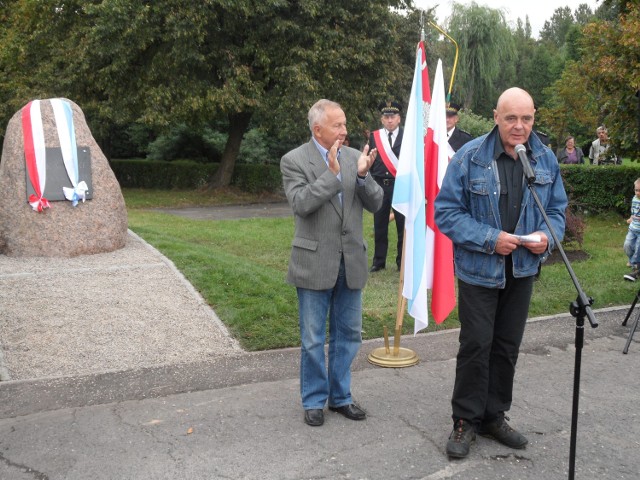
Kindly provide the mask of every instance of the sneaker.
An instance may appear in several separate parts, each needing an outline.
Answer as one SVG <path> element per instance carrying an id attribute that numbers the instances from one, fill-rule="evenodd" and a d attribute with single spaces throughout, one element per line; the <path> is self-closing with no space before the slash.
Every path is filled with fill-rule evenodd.
<path id="1" fill-rule="evenodd" d="M 450 435 L 446 447 L 446 452 L 449 457 L 460 458 L 466 457 L 469 453 L 471 443 L 475 441 L 476 437 L 475 428 L 467 420 L 460 419 L 455 424 L 453 430 Z"/>
<path id="2" fill-rule="evenodd" d="M 640 275 L 640 270 L 636 269 L 635 268 L 632 272 L 624 275 L 623 278 L 626 280 L 634 282 L 637 280 Z"/>
<path id="3" fill-rule="evenodd" d="M 524 449 L 528 442 L 526 437 L 515 430 L 507 423 L 507 417 L 502 417 L 490 423 L 482 424 L 478 434 L 485 437 L 492 438 L 502 444 L 514 449 Z"/>

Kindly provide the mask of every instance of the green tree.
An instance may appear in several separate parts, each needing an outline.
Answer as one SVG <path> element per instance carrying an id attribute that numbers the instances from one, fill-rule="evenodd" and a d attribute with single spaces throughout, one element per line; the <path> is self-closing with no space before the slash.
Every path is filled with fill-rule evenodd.
<path id="1" fill-rule="evenodd" d="M 603 123 L 607 125 L 614 144 L 619 154 L 638 159 L 638 100 L 637 96 L 640 89 L 640 5 L 636 2 L 627 2 L 620 17 L 614 21 L 595 22 L 586 26 L 584 32 L 584 41 L 589 50 L 583 59 L 590 60 L 590 72 L 584 72 L 589 88 L 600 94 L 598 101 L 598 114 Z"/>
<path id="2" fill-rule="evenodd" d="M 78 42 L 76 34 L 84 18 L 78 13 L 81 2 L 70 1 L 66 2 L 49 1 L 7 0 L 0 10 L 0 69 L 3 73 L 0 78 L 0 117 L 6 121 L 17 110 L 33 98 L 45 98 L 55 96 L 66 96 L 73 99 L 78 97 L 85 88 L 73 75 L 66 71 L 65 66 L 77 53 L 76 46 Z"/>
<path id="3" fill-rule="evenodd" d="M 588 4 L 580 4 L 574 12 L 574 16 L 577 23 L 581 26 L 585 25 L 593 20 L 594 14 Z"/>
<path id="4" fill-rule="evenodd" d="M 540 36 L 541 41 L 550 43 L 559 48 L 564 44 L 566 35 L 570 28 L 574 22 L 574 17 L 569 6 L 557 8 L 549 21 L 545 21 L 543 28 L 541 29 Z"/>
<path id="5" fill-rule="evenodd" d="M 353 1 L 327 0 L 265 0 L 261 2 L 250 0 L 153 1 L 109 0 L 87 2 L 9 0 L 9 19 L 0 18 L 8 28 L 0 33 L 0 65 L 7 74 L 0 81 L 0 99 L 7 99 L 13 111 L 33 97 L 65 96 L 77 102 L 95 118 L 116 126 L 143 124 L 159 133 L 181 122 L 196 129 L 225 121 L 228 136 L 220 166 L 209 187 L 229 185 L 243 136 L 254 117 L 265 123 L 264 127 L 282 138 L 309 138 L 305 115 L 310 105 L 319 98 L 331 98 L 342 104 L 350 121 L 364 125 L 363 110 L 369 109 L 390 92 L 410 87 L 410 73 L 403 67 L 412 60 L 402 58 L 397 33 L 406 18 L 391 7 L 411 11 L 410 1 L 396 0 Z"/>
<path id="6" fill-rule="evenodd" d="M 640 5 L 631 3 L 622 15 L 613 20 L 599 20 L 585 25 L 581 42 L 581 59 L 569 62 L 561 78 L 547 91 L 552 102 L 540 113 L 546 122 L 552 125 L 555 132 L 560 135 L 567 133 L 575 134 L 580 129 L 592 138 L 596 127 L 604 123 L 608 128 L 614 146 L 620 155 L 638 159 L 638 127 L 637 123 L 638 107 L 637 93 L 640 89 Z"/>
<path id="7" fill-rule="evenodd" d="M 499 92 L 504 85 L 495 83 L 504 72 L 504 66 L 513 64 L 515 56 L 514 40 L 511 32 L 507 25 L 503 12 L 479 5 L 474 2 L 467 6 L 454 3 L 449 23 L 449 31 L 451 35 L 457 42 L 460 50 L 457 77 L 456 98 L 460 99 L 465 108 L 489 116 Z M 481 105 L 482 99 L 489 99 L 488 103 Z"/>

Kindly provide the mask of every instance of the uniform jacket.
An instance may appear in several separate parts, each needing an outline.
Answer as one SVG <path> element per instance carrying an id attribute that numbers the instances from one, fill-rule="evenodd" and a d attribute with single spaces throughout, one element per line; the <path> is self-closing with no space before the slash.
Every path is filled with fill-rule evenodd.
<path id="1" fill-rule="evenodd" d="M 375 177 L 391 179 L 396 178 L 388 170 L 384 162 L 378 153 L 371 167 L 370 173 Z M 399 127 L 398 133 L 393 145 L 392 150 L 398 159 L 399 159 L 403 136 L 403 127 Z M 370 134 L 369 143 L 370 148 L 377 148 L 373 134 Z M 382 134 L 385 135 L 386 131 Z"/>
<path id="2" fill-rule="evenodd" d="M 465 131 L 462 130 L 456 127 L 448 140 L 448 142 L 454 151 L 455 152 L 459 150 L 462 146 L 474 138 L 471 135 Z"/>
<path id="3" fill-rule="evenodd" d="M 364 185 L 357 185 L 357 160 L 361 154 L 358 150 L 344 146 L 340 149 L 341 182 L 330 170 L 313 140 L 291 151 L 282 157 L 280 163 L 285 193 L 294 213 L 295 229 L 287 278 L 288 282 L 298 287 L 316 290 L 330 289 L 335 285 L 342 257 L 344 257 L 347 286 L 352 289 L 363 289 L 368 275 L 367 245 L 363 237 L 363 209 L 374 212 L 380 208 L 383 196 L 382 189 L 369 174 L 365 177 Z M 342 206 L 337 194 L 342 191 Z"/>
<path id="4" fill-rule="evenodd" d="M 435 221 L 440 230 L 454 242 L 455 271 L 458 278 L 469 284 L 491 288 L 503 288 L 505 284 L 505 256 L 494 253 L 498 236 L 502 229 L 499 208 L 500 187 L 496 162 L 493 158 L 495 143 L 498 139 L 498 130 L 496 126 L 492 131 L 471 141 L 455 154 L 448 167 L 439 193 L 435 202 Z M 530 135 L 528 144 L 531 150 L 529 157 L 535 176 L 534 187 L 557 236 L 561 241 L 564 235 L 567 200 L 555 155 L 549 148 L 544 146 L 536 135 Z M 541 231 L 547 235 L 549 243 L 548 251 L 537 256 L 524 247 L 517 248 L 512 255 L 514 277 L 519 278 L 536 274 L 539 264 L 554 247 L 554 241 L 529 189 L 524 188 L 520 217 L 514 233 L 520 235 Z"/>

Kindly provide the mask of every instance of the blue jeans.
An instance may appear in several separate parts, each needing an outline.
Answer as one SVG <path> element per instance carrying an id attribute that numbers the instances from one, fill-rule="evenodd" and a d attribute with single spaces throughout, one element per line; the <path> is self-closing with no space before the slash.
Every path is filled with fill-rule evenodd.
<path id="1" fill-rule="evenodd" d="M 350 388 L 351 378 L 351 365 L 362 343 L 362 310 L 361 291 L 347 288 L 343 262 L 335 286 L 327 290 L 313 290 L 297 288 L 299 307 L 299 320 L 301 339 L 300 388 L 303 409 L 322 409 L 327 402 L 333 408 L 353 403 Z M 325 363 L 326 319 L 329 315 L 329 329 L 328 370 Z"/>
<path id="2" fill-rule="evenodd" d="M 623 249 L 625 253 L 629 258 L 629 262 L 634 268 L 638 268 L 640 265 L 640 234 L 629 230 L 626 237 L 624 242 Z"/>

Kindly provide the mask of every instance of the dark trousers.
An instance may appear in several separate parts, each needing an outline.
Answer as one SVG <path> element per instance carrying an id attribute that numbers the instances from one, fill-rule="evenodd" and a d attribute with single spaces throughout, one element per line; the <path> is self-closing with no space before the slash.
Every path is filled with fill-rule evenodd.
<path id="1" fill-rule="evenodd" d="M 382 188 L 384 193 L 382 206 L 378 211 L 374 213 L 374 238 L 375 242 L 374 255 L 372 265 L 378 267 L 385 267 L 388 249 L 388 238 L 389 218 L 392 208 L 391 206 L 393 194 L 394 180 L 390 179 L 384 180 L 378 177 L 374 177 L 376 181 Z M 403 238 L 404 232 L 404 223 L 405 219 L 402 214 L 393 209 L 394 213 L 398 240 L 397 241 L 397 250 L 396 263 L 399 269 L 401 263 Z"/>
<path id="2" fill-rule="evenodd" d="M 453 420 L 464 419 L 477 426 L 500 418 L 511 406 L 515 368 L 527 318 L 534 278 L 530 277 L 515 279 L 512 274 L 512 259 L 508 255 L 505 259 L 506 266 L 506 285 L 504 289 L 494 289 L 471 285 L 462 281 L 458 281 L 460 331 L 455 380 L 452 402 Z"/>

